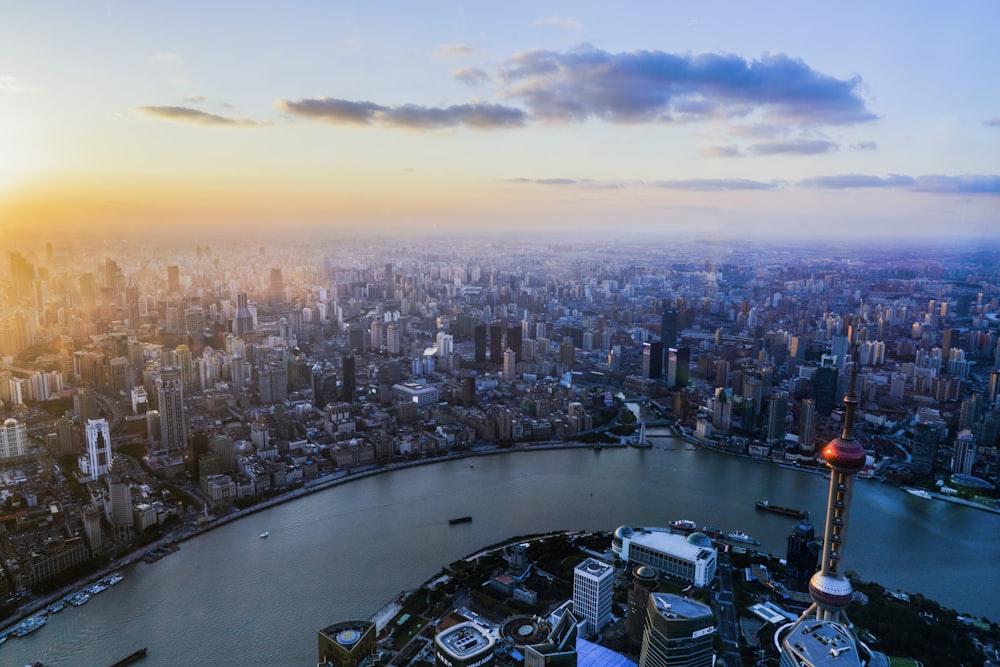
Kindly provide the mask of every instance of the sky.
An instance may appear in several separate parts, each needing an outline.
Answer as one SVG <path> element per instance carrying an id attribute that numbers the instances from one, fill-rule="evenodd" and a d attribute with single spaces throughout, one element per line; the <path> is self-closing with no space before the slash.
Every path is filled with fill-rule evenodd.
<path id="1" fill-rule="evenodd" d="M 1000 2 L 670 2 L 209 2 L 0 2 L 0 236 L 247 233 L 305 229 L 341 236 L 374 232 L 423 236 L 488 232 L 607 238 L 631 234 L 652 238 L 956 238 L 972 240 L 1000 237 Z"/>

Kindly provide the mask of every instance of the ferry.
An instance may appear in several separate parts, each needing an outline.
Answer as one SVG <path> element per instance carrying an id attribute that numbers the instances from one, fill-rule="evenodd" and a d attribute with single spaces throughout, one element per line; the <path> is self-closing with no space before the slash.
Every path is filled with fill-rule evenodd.
<path id="1" fill-rule="evenodd" d="M 740 530 L 734 530 L 727 535 L 727 539 L 732 541 L 755 545 L 759 545 L 761 543 Z"/>
<path id="2" fill-rule="evenodd" d="M 903 487 L 903 490 L 912 495 L 916 496 L 920 498 L 929 499 L 933 499 L 931 493 L 923 489 L 919 489 L 911 487 Z"/>
<path id="3" fill-rule="evenodd" d="M 110 587 L 100 582 L 97 582 L 86 587 L 85 590 L 92 595 L 96 595 L 105 591 Z"/>
<path id="4" fill-rule="evenodd" d="M 120 582 L 125 578 L 120 572 L 115 572 L 99 580 L 101 584 L 108 586 L 113 586 Z"/>
<path id="5" fill-rule="evenodd" d="M 692 532 L 697 530 L 697 524 L 693 521 L 685 519 L 681 519 L 677 520 L 669 521 L 669 526 L 673 529 L 684 532 Z"/>
<path id="6" fill-rule="evenodd" d="M 264 531 L 258 536 L 262 539 L 265 539 L 269 537 L 269 533 L 268 531 Z"/>
<path id="7" fill-rule="evenodd" d="M 755 505 L 757 509 L 771 512 L 800 519 L 805 518 L 807 513 L 799 509 L 790 508 L 775 504 L 766 499 L 759 499 Z"/>
<path id="8" fill-rule="evenodd" d="M 91 598 L 91 594 L 85 590 L 82 590 L 67 597 L 65 602 L 67 602 L 75 607 L 79 607 L 86 603 Z"/>
<path id="9" fill-rule="evenodd" d="M 61 611 L 65 608 L 66 604 L 65 600 L 59 600 L 48 606 L 46 610 L 46 614 L 53 614 L 57 613 Z"/>
<path id="10" fill-rule="evenodd" d="M 449 525 L 453 525 L 458 524 L 472 522 L 472 516 L 464 516 L 462 517 L 453 518 L 449 520 Z"/>
<path id="11" fill-rule="evenodd" d="M 17 637 L 22 637 L 40 628 L 46 624 L 47 618 L 43 615 L 39 615 L 34 617 L 30 617 L 21 622 L 13 631 L 13 634 Z"/>

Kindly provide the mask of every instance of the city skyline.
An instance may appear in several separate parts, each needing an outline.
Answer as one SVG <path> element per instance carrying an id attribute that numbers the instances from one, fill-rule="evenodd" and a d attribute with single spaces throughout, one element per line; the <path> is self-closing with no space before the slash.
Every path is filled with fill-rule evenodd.
<path id="1" fill-rule="evenodd" d="M 373 8 L 349 4 L 276 8 L 238 5 L 147 7 L 111 2 L 98 8 L 69 4 L 9 6 L 0 34 L 0 228 L 9 237 L 68 234 L 184 234 L 216 224 L 222 232 L 293 228 L 338 233 L 438 234 L 503 231 L 593 234 L 805 239 L 849 235 L 978 240 L 995 237 L 1000 200 L 1000 100 L 989 84 L 1000 74 L 990 41 L 1000 8 L 991 3 L 808 6 L 792 13 L 779 3 L 723 3 L 700 7 L 642 2 L 615 8 L 564 3 Z"/>

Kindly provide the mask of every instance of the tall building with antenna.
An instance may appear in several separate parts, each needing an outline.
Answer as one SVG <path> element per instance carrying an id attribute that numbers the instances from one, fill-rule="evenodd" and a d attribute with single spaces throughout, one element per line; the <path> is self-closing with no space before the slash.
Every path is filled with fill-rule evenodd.
<path id="1" fill-rule="evenodd" d="M 855 437 L 853 425 L 859 400 L 856 393 L 857 367 L 856 362 L 852 370 L 850 388 L 843 400 L 845 408 L 844 425 L 841 436 L 830 441 L 821 453 L 831 471 L 826 520 L 824 524 L 820 568 L 809 581 L 809 592 L 813 602 L 798 620 L 780 629 L 775 635 L 775 641 L 781 654 L 781 667 L 809 667 L 823 665 L 836 665 L 843 667 L 885 664 L 884 657 L 869 650 L 855 635 L 845 612 L 854 597 L 850 581 L 844 576 L 842 563 L 845 550 L 855 475 L 864 467 L 867 453 Z"/>

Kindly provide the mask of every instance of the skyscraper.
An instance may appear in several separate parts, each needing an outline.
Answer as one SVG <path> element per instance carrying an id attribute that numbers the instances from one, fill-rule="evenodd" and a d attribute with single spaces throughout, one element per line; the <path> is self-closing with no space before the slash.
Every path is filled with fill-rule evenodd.
<path id="1" fill-rule="evenodd" d="M 160 447 L 165 453 L 168 459 L 183 458 L 187 448 L 187 442 L 183 400 L 183 386 L 178 367 L 167 367 L 162 369 L 155 381 L 160 422 Z"/>
<path id="2" fill-rule="evenodd" d="M 668 593 L 653 593 L 648 596 L 646 622 L 639 662 L 639 667 L 710 667 L 713 663 L 713 646 L 715 631 L 715 617 L 710 607 L 695 600 Z"/>
<path id="3" fill-rule="evenodd" d="M 478 363 L 484 363 L 486 360 L 486 352 L 487 326 L 484 324 L 477 324 L 474 330 L 474 360 Z"/>
<path id="4" fill-rule="evenodd" d="M 585 632 L 590 637 L 596 636 L 610 620 L 611 613 L 614 579 L 614 568 L 608 564 L 593 558 L 589 558 L 574 568 L 573 608 L 574 614 L 586 620 Z"/>
<path id="5" fill-rule="evenodd" d="M 799 433 L 799 450 L 805 453 L 812 453 L 815 449 L 815 445 L 817 429 L 817 413 L 814 399 L 804 399 L 801 403 L 799 409 L 799 419 L 798 423 Z"/>
<path id="6" fill-rule="evenodd" d="M 970 475 L 976 458 L 976 441 L 974 436 L 970 430 L 964 430 L 957 434 L 952 465 L 952 472 L 966 475 Z"/>
<path id="7" fill-rule="evenodd" d="M 237 296 L 237 307 L 234 315 L 232 333 L 238 337 L 245 337 L 253 331 L 253 316 L 248 305 L 248 298 L 246 293 L 239 293 Z"/>
<path id="8" fill-rule="evenodd" d="M 662 377 L 663 359 L 663 343 L 656 341 L 643 344 L 642 355 L 642 376 L 646 378 L 656 379 Z"/>
<path id="9" fill-rule="evenodd" d="M 667 353 L 667 381 L 668 387 L 675 388 L 682 388 L 688 385 L 690 372 L 690 348 L 686 347 L 679 348 L 670 348 Z"/>
<path id="10" fill-rule="evenodd" d="M 138 289 L 131 275 L 125 290 L 126 296 L 127 316 L 129 329 L 134 330 L 138 330 L 140 326 L 140 314 Z"/>
<path id="11" fill-rule="evenodd" d="M 770 395 L 768 402 L 767 441 L 772 444 L 780 442 L 785 438 L 786 430 L 787 394 L 780 392 Z"/>
<path id="12" fill-rule="evenodd" d="M 816 570 L 820 545 L 816 539 L 813 525 L 808 518 L 804 518 L 792 529 L 787 539 L 786 562 L 786 578 L 787 584 L 792 590 L 805 592 L 808 588 L 809 581 Z"/>
<path id="13" fill-rule="evenodd" d="M 284 292 L 284 283 L 281 268 L 272 268 L 270 271 L 270 281 L 269 285 L 270 305 L 273 307 L 281 306 L 285 301 Z"/>
<path id="14" fill-rule="evenodd" d="M 678 321 L 678 312 L 674 309 L 669 309 L 664 312 L 661 317 L 661 341 L 667 349 L 672 348 L 676 348 L 677 343 Z"/>
<path id="15" fill-rule="evenodd" d="M 169 265 L 167 268 L 167 294 L 179 294 L 181 290 L 179 279 L 179 267 L 176 265 Z"/>
<path id="16" fill-rule="evenodd" d="M 355 359 L 353 355 L 344 355 L 342 362 L 343 390 L 341 400 L 349 403 L 353 402 L 356 387 L 355 364 Z"/>
<path id="17" fill-rule="evenodd" d="M 107 474 L 110 464 L 112 453 L 109 426 L 105 418 L 87 420 L 86 433 L 87 448 L 85 456 L 81 457 L 82 472 L 95 480 Z"/>

